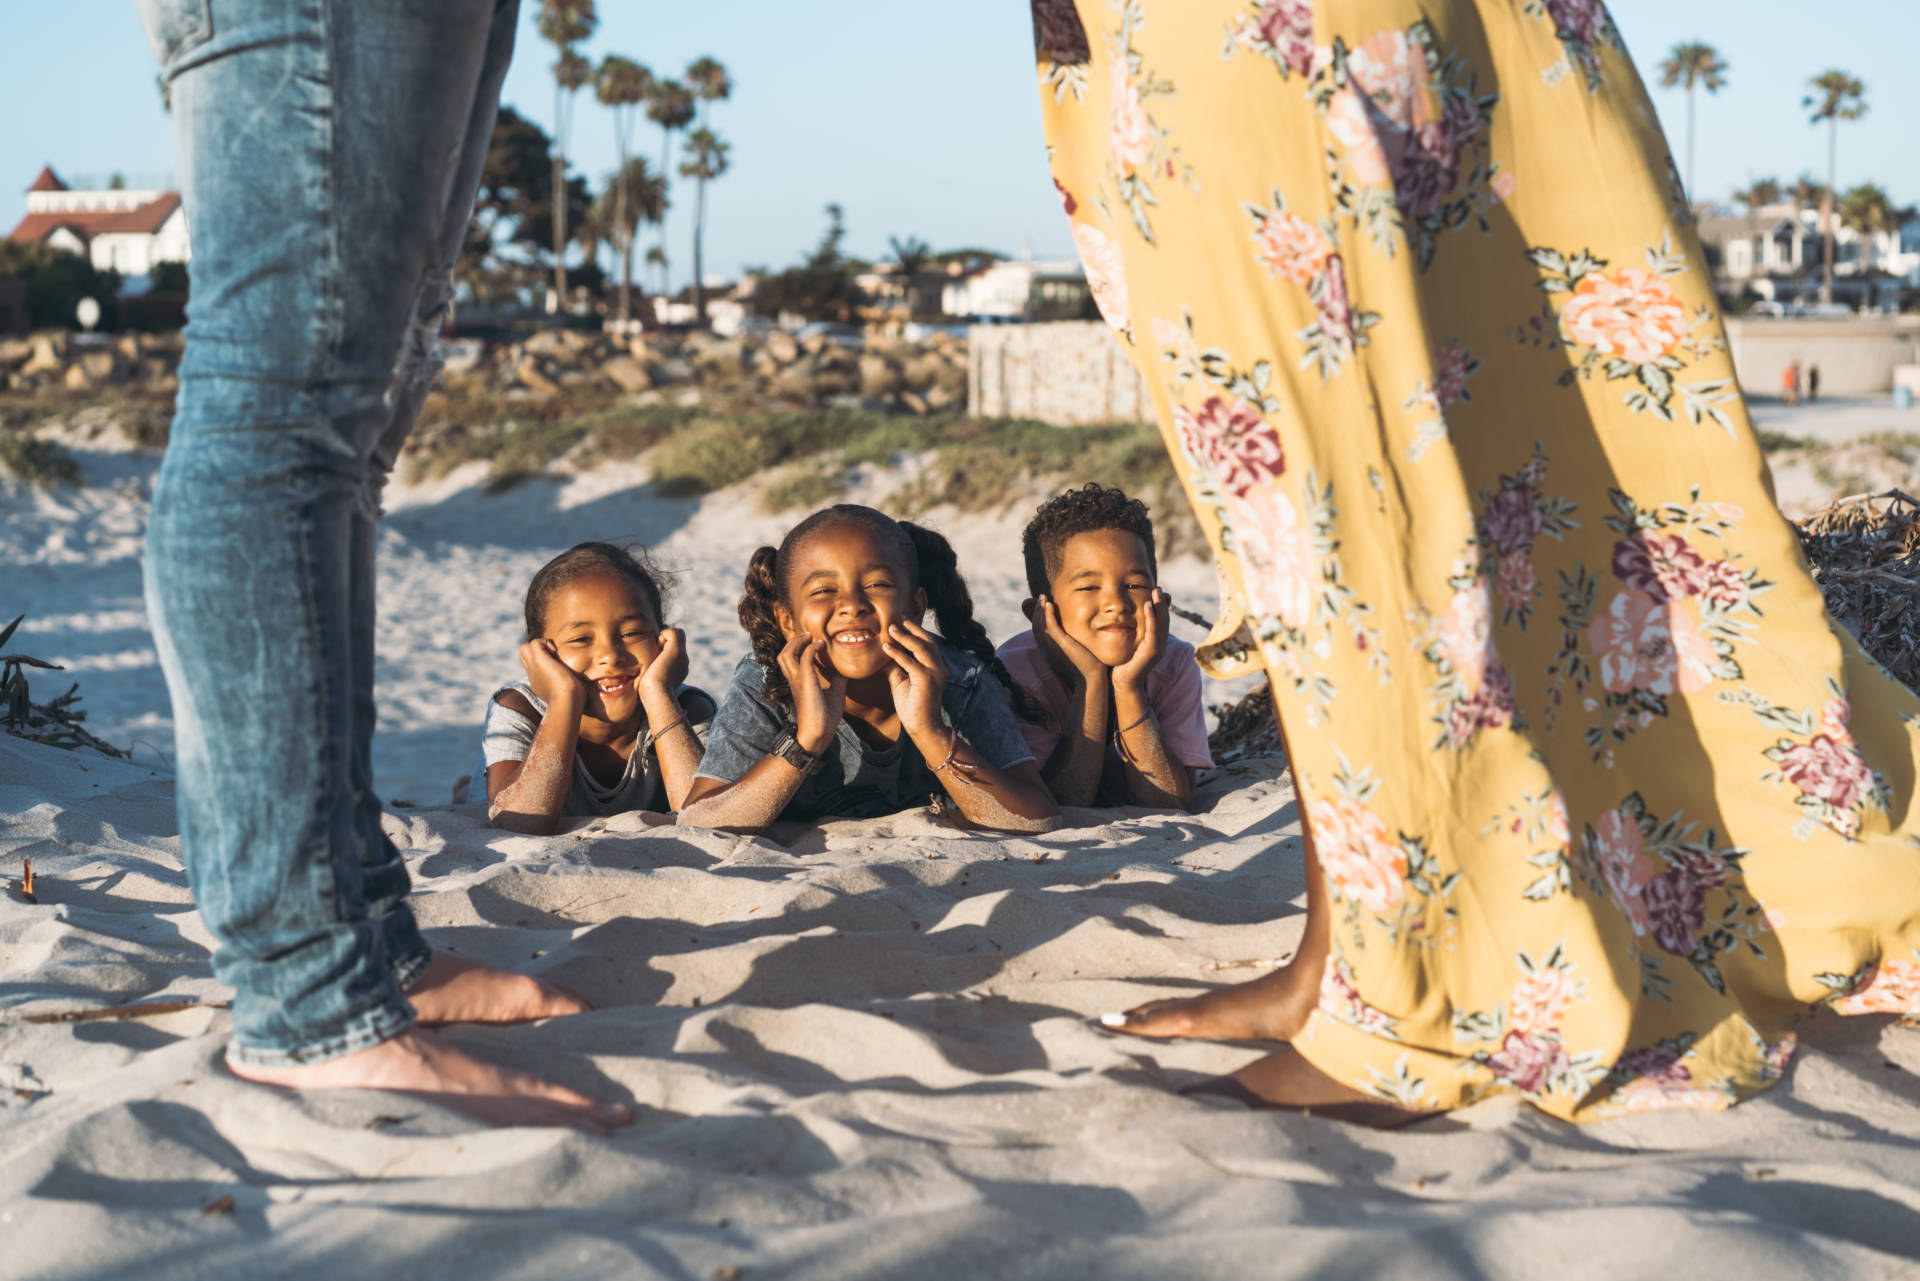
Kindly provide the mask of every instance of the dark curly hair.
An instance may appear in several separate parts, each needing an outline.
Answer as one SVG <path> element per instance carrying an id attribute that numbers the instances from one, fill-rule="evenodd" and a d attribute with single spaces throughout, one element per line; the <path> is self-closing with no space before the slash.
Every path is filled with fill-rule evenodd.
<path id="1" fill-rule="evenodd" d="M 652 609 L 656 626 L 666 626 L 665 603 L 671 578 L 655 564 L 643 546 L 624 547 L 600 541 L 582 542 L 552 559 L 534 575 L 525 595 L 524 612 L 528 640 L 537 639 L 546 632 L 546 609 L 553 595 L 568 583 L 593 574 L 609 574 L 627 580 Z"/>
<path id="2" fill-rule="evenodd" d="M 852 525 L 867 530 L 890 549 L 914 586 L 924 590 L 940 636 L 953 646 L 979 659 L 1005 688 L 1017 711 L 1031 711 L 1031 699 L 1017 687 L 997 656 L 983 626 L 975 619 L 971 596 L 950 543 L 940 534 L 909 522 L 899 522 L 870 507 L 844 503 L 816 511 L 791 529 L 778 548 L 763 545 L 751 556 L 737 613 L 763 672 L 766 692 L 780 707 L 792 709 L 792 694 L 777 659 L 786 642 L 775 612 L 776 606 L 787 605 L 786 576 L 792 557 L 805 542 L 825 530 Z"/>
<path id="3" fill-rule="evenodd" d="M 1060 570 L 1065 544 L 1076 534 L 1114 529 L 1139 536 L 1146 550 L 1149 568 L 1157 575 L 1154 529 L 1148 510 L 1141 500 L 1128 497 L 1123 491 L 1090 483 L 1081 488 L 1064 491 L 1042 503 L 1022 533 L 1022 547 L 1029 594 L 1032 598 L 1048 593 L 1052 576 Z"/>

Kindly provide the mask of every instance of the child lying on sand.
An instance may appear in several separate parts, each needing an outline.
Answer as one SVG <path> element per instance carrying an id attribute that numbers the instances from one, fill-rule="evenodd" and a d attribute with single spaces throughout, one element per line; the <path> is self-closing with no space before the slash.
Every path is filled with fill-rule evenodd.
<path id="1" fill-rule="evenodd" d="M 604 542 L 581 543 L 550 562 L 536 574 L 526 594 L 527 639 L 519 655 L 528 680 L 504 685 L 489 700 L 483 736 L 484 774 L 491 821 L 497 826 L 538 835 L 553 832 L 561 816 L 607 815 L 636 809 L 671 810 L 684 803 L 715 709 L 711 695 L 683 683 L 688 669 L 683 632 L 663 626 L 661 577 L 641 556 Z"/>
<path id="2" fill-rule="evenodd" d="M 752 558 L 738 612 L 754 648 L 735 670 L 679 821 L 685 824 L 753 830 L 777 820 L 876 816 L 918 806 L 943 790 L 966 818 L 985 827 L 1042 830 L 1057 814 L 1009 704 L 1006 679 L 978 622 L 952 549 L 943 537 L 865 507 L 843 505 L 816 512 L 790 531 L 779 549 L 762 546 Z M 919 625 L 930 607 L 938 620 L 938 637 Z"/>
<path id="3" fill-rule="evenodd" d="M 1193 808 L 1194 770 L 1212 767 L 1205 726 L 1200 674 L 1191 645 L 1168 636 L 1171 597 L 1157 587 L 1153 527 L 1145 506 L 1120 491 L 1092 484 L 1057 495 L 1041 505 L 1022 535 L 1030 598 L 1022 606 L 1033 627 L 1005 642 L 997 652 L 1018 687 L 1048 714 L 1021 726 L 1054 798 L 1064 805 Z"/>

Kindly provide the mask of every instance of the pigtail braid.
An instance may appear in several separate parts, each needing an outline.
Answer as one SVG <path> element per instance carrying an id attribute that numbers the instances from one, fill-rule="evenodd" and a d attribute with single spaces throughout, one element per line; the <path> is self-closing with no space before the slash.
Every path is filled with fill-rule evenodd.
<path id="1" fill-rule="evenodd" d="M 1003 686 L 1017 715 L 1033 724 L 1045 724 L 1051 719 L 1037 701 L 1017 686 L 997 654 L 983 626 L 976 620 L 970 592 L 958 567 L 957 555 L 948 540 L 936 532 L 906 521 L 898 523 L 908 537 L 916 557 L 918 584 L 924 589 L 942 637 L 957 648 L 979 659 Z"/>
<path id="2" fill-rule="evenodd" d="M 745 577 L 744 589 L 738 604 L 739 621 L 748 634 L 754 655 L 763 670 L 765 694 L 780 706 L 791 710 L 793 703 L 792 693 L 777 660 L 787 641 L 776 618 L 775 607 L 781 598 L 778 574 L 778 551 L 772 546 L 762 546 L 753 553 Z"/>

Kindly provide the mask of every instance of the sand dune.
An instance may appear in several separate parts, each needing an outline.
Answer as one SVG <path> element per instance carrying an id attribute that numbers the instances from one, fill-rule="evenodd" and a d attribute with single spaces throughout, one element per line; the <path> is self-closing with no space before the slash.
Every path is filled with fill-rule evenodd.
<path id="1" fill-rule="evenodd" d="M 1253 1059 L 1257 1046 L 1150 1043 L 1105 1032 L 1098 1012 L 1255 974 L 1290 951 L 1301 927 L 1298 829 L 1289 779 L 1273 760 L 1243 763 L 1205 782 L 1198 815 L 1069 812 L 1067 828 L 1039 839 L 973 833 L 926 811 L 741 838 L 628 814 L 535 839 L 491 831 L 478 807 L 401 808 L 387 820 L 415 875 L 417 910 L 438 947 L 555 977 L 594 998 L 598 1012 L 538 1028 L 454 1030 L 459 1044 L 636 1105 L 637 1124 L 614 1136 L 479 1129 L 447 1110 L 394 1096 L 292 1096 L 237 1082 L 219 1066 L 228 1019 L 178 861 L 164 704 L 139 603 L 137 549 L 151 461 L 94 442 L 82 459 L 95 485 L 59 495 L 6 491 L 0 553 L 31 620 L 23 646 L 74 665 L 100 731 L 154 740 L 127 763 L 0 738 L 0 872 L 34 862 L 38 903 L 0 893 L 0 1277 L 867 1277 L 1578 1276 L 1895 1276 L 1920 1252 L 1920 1034 L 1882 1018 L 1815 1023 L 1781 1087 L 1728 1114 L 1654 1114 L 1577 1130 L 1501 1100 L 1388 1135 L 1176 1092 Z M 580 536 L 647 535 L 683 570 L 682 613 L 695 633 L 695 679 L 717 685 L 740 649 L 730 610 L 744 551 L 785 527 L 740 493 L 676 504 L 651 497 L 640 469 L 607 468 L 487 497 L 470 474 L 395 494 L 383 552 L 381 779 L 386 793 L 430 802 L 470 758 L 478 701 L 510 667 L 519 589 L 541 559 Z M 1011 626 L 1022 593 L 1007 553 L 1019 514 L 950 523 L 975 578 L 983 613 Z M 159 1017 L 40 1023 L 39 1015 L 164 1000 L 196 1007 Z M 1206 565 L 1168 566 L 1176 591 L 1211 602 Z"/>

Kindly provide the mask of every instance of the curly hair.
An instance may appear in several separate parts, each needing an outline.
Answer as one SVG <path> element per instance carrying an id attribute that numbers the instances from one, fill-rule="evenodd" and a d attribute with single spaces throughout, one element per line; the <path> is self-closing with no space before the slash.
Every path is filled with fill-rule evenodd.
<path id="1" fill-rule="evenodd" d="M 1022 548 L 1029 595 L 1035 597 L 1048 593 L 1052 576 L 1060 571 L 1065 544 L 1077 534 L 1114 529 L 1139 536 L 1146 550 L 1149 568 L 1157 575 L 1153 524 L 1145 504 L 1117 489 L 1090 483 L 1081 488 L 1064 491 L 1042 503 L 1022 533 Z"/>
<path id="2" fill-rule="evenodd" d="M 897 559 L 913 586 L 924 590 L 940 636 L 950 644 L 980 660 L 1006 690 L 1017 711 L 1030 712 L 1031 699 L 1015 685 L 974 613 L 971 596 L 951 545 L 941 534 L 909 522 L 898 522 L 873 508 L 843 503 L 813 513 L 790 530 L 778 548 L 763 546 L 752 554 L 737 611 L 763 673 L 765 692 L 779 707 L 792 708 L 792 693 L 777 660 L 787 640 L 779 625 L 776 607 L 790 605 L 786 592 L 786 576 L 794 553 L 810 539 L 830 528 L 855 526 L 871 532 Z"/>
<path id="3" fill-rule="evenodd" d="M 546 610 L 553 595 L 570 582 L 595 574 L 608 574 L 626 580 L 652 609 L 656 626 L 666 625 L 665 605 L 671 578 L 655 564 L 645 546 L 624 547 L 600 541 L 581 542 L 548 562 L 534 576 L 525 594 L 524 611 L 527 639 L 534 640 L 546 633 Z"/>

